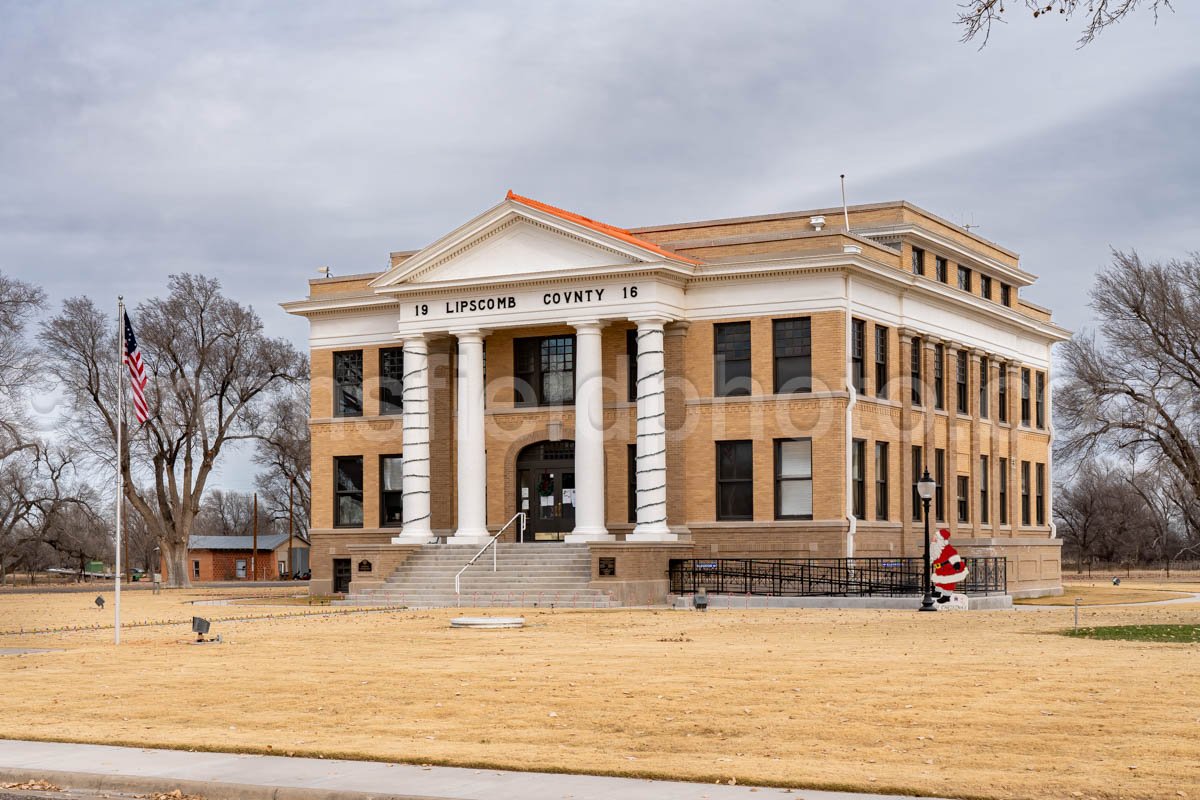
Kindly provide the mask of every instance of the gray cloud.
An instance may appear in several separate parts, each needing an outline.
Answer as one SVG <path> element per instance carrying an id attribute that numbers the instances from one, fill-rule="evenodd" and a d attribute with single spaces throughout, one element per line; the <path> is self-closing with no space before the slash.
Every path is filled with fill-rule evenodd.
<path id="1" fill-rule="evenodd" d="M 819 4 L 781 2 L 445 3 L 30 3 L 0 0 L 0 269 L 45 285 L 55 300 L 83 292 L 109 303 L 118 289 L 134 299 L 162 291 L 168 273 L 189 269 L 219 276 L 230 293 L 256 305 L 272 331 L 303 342 L 306 323 L 279 312 L 276 302 L 301 296 L 319 264 L 343 274 L 382 268 L 389 250 L 421 246 L 499 200 L 508 187 L 617 224 L 636 225 L 836 204 L 838 172 L 848 172 L 854 202 L 907 198 L 957 222 L 972 216 L 983 234 L 1017 250 L 1043 281 L 1029 294 L 1071 327 L 1089 320 L 1083 289 L 1112 244 L 1167 257 L 1192 249 L 1200 164 L 1193 144 L 1200 98 L 1199 13 L 1184 5 L 1154 26 L 1150 17 L 1132 18 L 1080 52 L 1074 23 L 1018 19 L 998 31 L 985 51 L 957 43 L 954 2 Z"/>

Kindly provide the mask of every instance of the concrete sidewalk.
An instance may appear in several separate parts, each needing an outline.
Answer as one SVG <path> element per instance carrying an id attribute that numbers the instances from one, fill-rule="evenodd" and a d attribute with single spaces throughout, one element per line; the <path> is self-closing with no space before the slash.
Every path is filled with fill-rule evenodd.
<path id="1" fill-rule="evenodd" d="M 763 788 L 577 775 L 517 772 L 335 760 L 142 749 L 103 746 L 0 740 L 0 782 L 17 782 L 40 777 L 67 788 L 132 792 L 170 791 L 176 788 L 214 800 L 361 800 L 386 797 L 413 800 L 627 800 L 874 800 L 902 800 L 893 796 Z"/>

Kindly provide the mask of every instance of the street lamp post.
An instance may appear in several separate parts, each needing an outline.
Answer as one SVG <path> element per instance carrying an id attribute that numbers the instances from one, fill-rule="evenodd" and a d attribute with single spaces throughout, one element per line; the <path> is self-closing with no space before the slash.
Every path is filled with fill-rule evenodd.
<path id="1" fill-rule="evenodd" d="M 917 490 L 923 504 L 924 522 L 924 558 L 923 587 L 924 595 L 919 612 L 936 611 L 931 592 L 930 517 L 930 504 L 937 487 L 926 468 L 922 477 L 917 484 Z"/>

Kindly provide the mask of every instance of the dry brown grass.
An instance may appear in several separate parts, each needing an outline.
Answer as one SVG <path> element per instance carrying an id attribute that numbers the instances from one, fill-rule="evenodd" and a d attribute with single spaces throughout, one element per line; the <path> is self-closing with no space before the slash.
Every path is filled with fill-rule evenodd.
<path id="1" fill-rule="evenodd" d="M 1073 639 L 1056 634 L 1071 623 L 1070 609 L 1028 613 L 921 614 L 877 611 L 708 611 L 525 612 L 529 627 L 511 631 L 451 630 L 451 611 L 386 613 L 214 624 L 225 644 L 190 646 L 185 627 L 132 629 L 118 651 L 101 632 L 2 638 L 0 644 L 64 648 L 63 652 L 0 658 L 0 736 L 280 753 L 674 778 L 995 798 L 1196 798 L 1200 746 L 1196 670 L 1200 647 Z M 1200 605 L 1090 610 L 1087 625 L 1200 621 Z M 6 616 L 11 598 L 0 598 Z"/>
<path id="2" fill-rule="evenodd" d="M 1134 604 L 1186 598 L 1200 591 L 1200 586 L 1190 586 L 1186 584 L 1136 583 L 1123 583 L 1116 587 L 1109 582 L 1064 583 L 1062 596 L 1024 599 L 1013 601 L 1023 605 L 1073 606 L 1076 598 L 1081 598 L 1080 605 Z"/>

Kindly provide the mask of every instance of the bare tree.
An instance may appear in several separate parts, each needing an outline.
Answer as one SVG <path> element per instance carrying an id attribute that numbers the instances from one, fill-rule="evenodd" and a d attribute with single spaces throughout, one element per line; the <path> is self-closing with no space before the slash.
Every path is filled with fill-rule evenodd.
<path id="1" fill-rule="evenodd" d="M 254 499 L 251 493 L 214 489 L 204 498 L 196 523 L 196 531 L 206 535 L 232 536 L 251 535 L 253 529 L 254 513 Z M 266 534 L 273 523 L 271 518 L 259 502 L 259 534 Z"/>
<path id="2" fill-rule="evenodd" d="M 1004 22 L 1010 6 L 1022 7 L 1035 18 L 1042 19 L 1052 16 L 1069 19 L 1079 13 L 1086 21 L 1078 43 L 1081 47 L 1090 43 L 1104 30 L 1120 21 L 1140 7 L 1147 8 L 1152 12 L 1156 21 L 1161 10 L 1174 11 L 1170 0 L 1022 0 L 1010 0 L 1009 5 L 1002 0 L 968 0 L 960 5 L 957 23 L 963 30 L 962 41 L 967 42 L 982 37 L 981 47 L 986 45 L 990 37 L 993 24 Z"/>
<path id="3" fill-rule="evenodd" d="M 152 488 L 147 492 L 133 478 L 125 483 L 125 497 L 146 523 L 162 548 L 169 586 L 191 585 L 186 563 L 187 545 L 210 475 L 227 443 L 255 438 L 258 408 L 275 387 L 303 373 L 303 359 L 287 341 L 266 336 L 256 312 L 222 295 L 217 280 L 183 273 L 169 277 L 167 297 L 149 299 L 138 307 L 133 319 L 150 380 L 145 393 L 151 417 L 140 427 L 122 421 L 128 433 L 120 458 L 127 471 L 131 464 L 138 470 L 132 476 L 145 475 Z M 76 408 L 74 436 L 89 446 L 95 457 L 111 465 L 118 423 L 116 381 L 128 378 L 114 361 L 118 341 L 113 318 L 84 297 L 66 300 L 60 314 L 42 325 L 41 335 L 48 366 L 70 393 Z"/>
<path id="4" fill-rule="evenodd" d="M 29 429 L 23 410 L 28 390 L 38 385 L 40 371 L 36 367 L 34 350 L 26 338 L 25 329 L 30 319 L 43 305 L 45 296 L 40 288 L 0 273 L 0 409 L 0 463 L 21 450 L 37 450 L 37 442 L 27 436 L 25 432 Z"/>
<path id="5" fill-rule="evenodd" d="M 290 512 L 292 516 L 294 532 L 303 538 L 307 537 L 311 489 L 310 462 L 310 434 L 308 424 L 309 399 L 308 382 L 304 381 L 287 387 L 277 393 L 263 415 L 254 460 L 263 470 L 256 475 L 256 485 L 260 494 L 260 505 L 286 531 Z"/>

